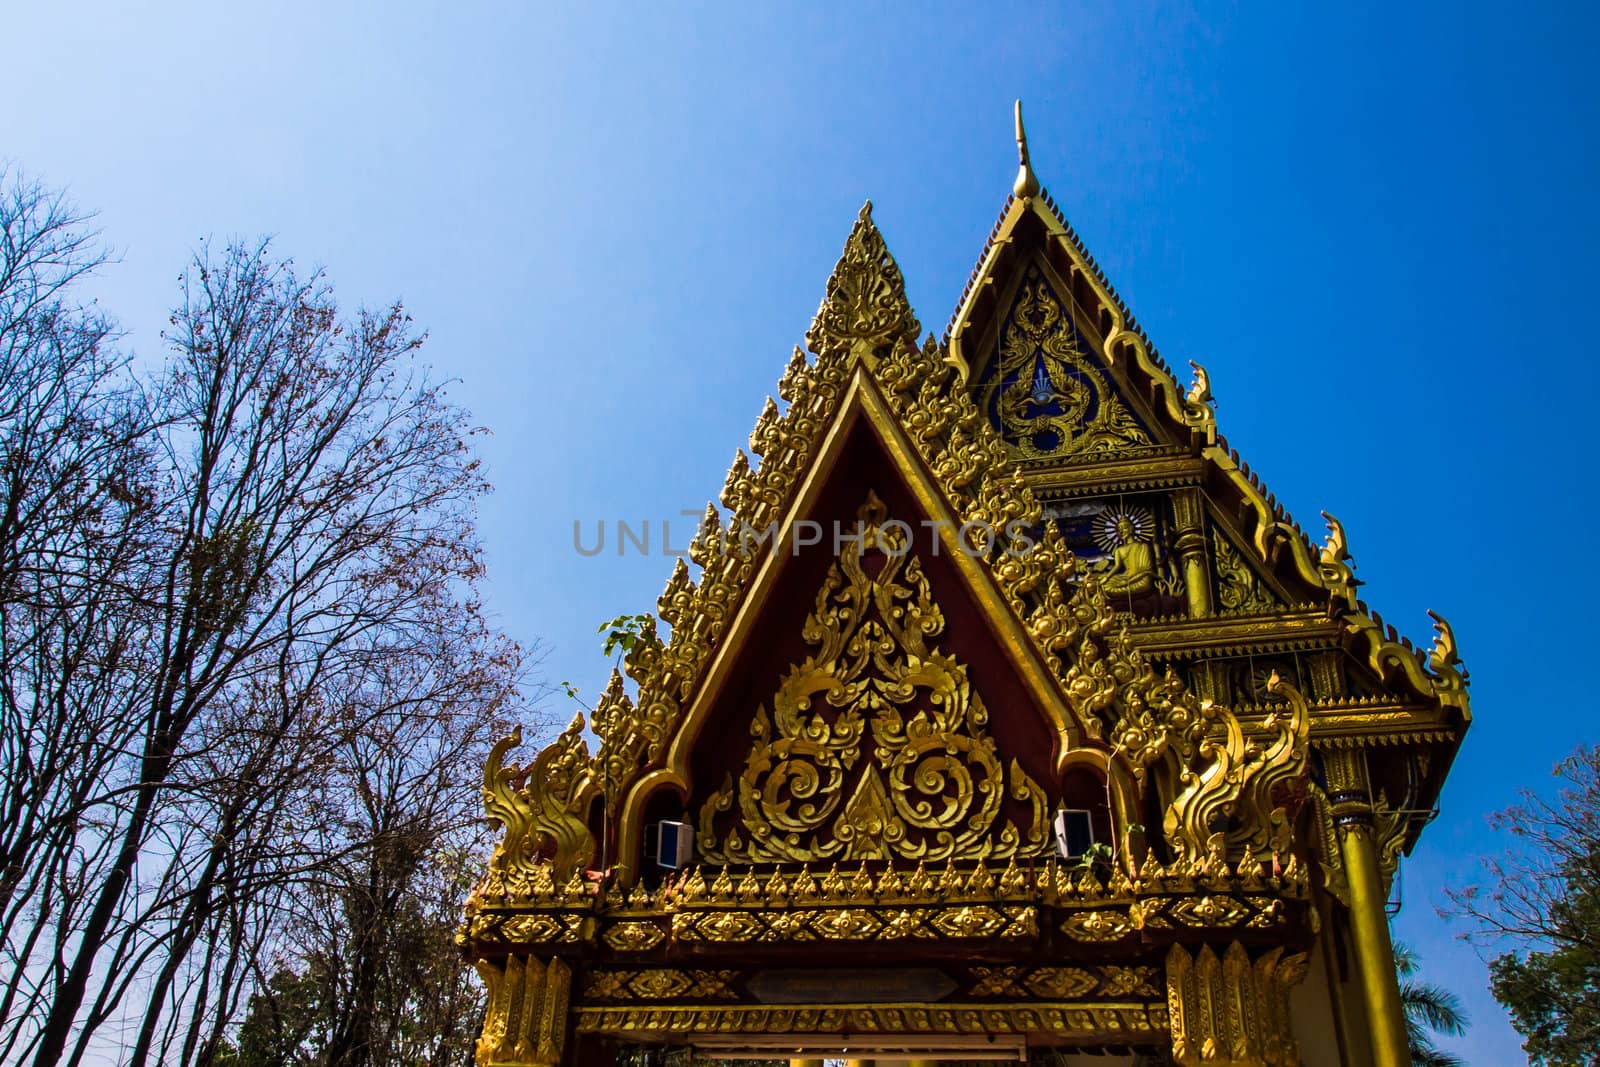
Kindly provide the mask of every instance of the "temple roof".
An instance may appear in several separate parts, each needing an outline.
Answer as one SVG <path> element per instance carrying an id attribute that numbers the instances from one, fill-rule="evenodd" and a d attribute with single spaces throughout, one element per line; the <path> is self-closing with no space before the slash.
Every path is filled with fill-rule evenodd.
<path id="1" fill-rule="evenodd" d="M 1316 546 L 1217 432 L 1208 375 L 1196 364 L 1188 388 L 1172 374 L 1034 175 L 1018 110 L 1019 174 L 943 341 L 924 338 L 869 202 L 857 217 L 801 349 L 797 348 L 713 505 L 658 601 L 661 635 L 650 622 L 623 662 L 633 689 L 616 673 L 591 717 L 600 752 L 580 751 L 580 722 L 556 746 L 573 770 L 540 787 L 562 879 L 590 855 L 639 856 L 645 826 L 669 811 L 697 822 L 706 855 L 769 863 L 789 854 L 760 836 L 785 819 L 818 817 L 822 781 L 851 793 L 852 818 L 888 820 L 892 789 L 860 770 L 875 760 L 886 772 L 908 729 L 949 731 L 948 751 L 995 751 L 1016 762 L 986 788 L 1035 802 L 1035 815 L 986 809 L 986 820 L 1024 827 L 1037 848 L 1042 805 L 1065 803 L 1088 773 L 1117 827 L 1113 845 L 1133 857 L 1154 846 L 1190 865 L 1211 854 L 1246 865 L 1290 850 L 1282 804 L 1328 808 L 1310 772 L 1312 754 L 1356 753 L 1383 819 L 1383 847 L 1396 853 L 1415 843 L 1470 719 L 1466 683 L 1449 626 L 1436 615 L 1433 648 L 1422 653 L 1360 602 L 1343 526 L 1328 515 L 1328 539 Z M 794 753 L 837 750 L 853 754 L 790 798 L 782 781 L 760 784 Z M 915 562 L 900 580 L 853 555 L 860 541 L 836 533 L 853 514 L 883 556 L 902 545 Z M 1022 854 L 1013 834 L 951 859 Z M 892 708 L 931 683 L 921 664 L 940 662 L 930 706 Z M 880 713 L 887 716 L 870 760 L 855 747 Z M 608 797 L 598 829 L 580 813 L 598 795 Z M 1159 845 L 1141 844 L 1146 819 L 1165 820 Z M 935 530 L 930 541 L 888 533 L 895 525 Z M 965 726 L 938 710 L 971 702 Z M 922 631 L 903 630 L 905 611 L 925 621 Z M 856 699 L 881 709 L 853 720 Z"/>
<path id="2" fill-rule="evenodd" d="M 1440 615 L 1430 610 L 1435 635 L 1426 650 L 1398 631 L 1354 594 L 1358 585 L 1346 533 L 1338 519 L 1324 510 L 1327 535 L 1318 545 L 1217 429 L 1210 374 L 1191 359 L 1192 379 L 1186 387 L 1164 359 L 1033 170 L 1019 100 L 1015 111 L 1019 171 L 945 329 L 944 342 L 951 360 L 966 374 L 975 373 L 973 346 L 977 335 L 995 313 L 994 305 L 1008 275 L 1015 274 L 1030 252 L 1045 251 L 1061 260 L 1085 316 L 1100 335 L 1101 355 L 1133 394 L 1152 397 L 1151 411 L 1172 435 L 1189 440 L 1189 451 L 1208 467 L 1207 486 L 1229 495 L 1239 533 L 1251 541 L 1262 562 L 1295 583 L 1319 609 L 1328 601 L 1363 648 L 1369 665 L 1380 674 L 1398 671 L 1418 696 L 1434 695 L 1459 712 L 1463 725 L 1471 719 L 1464 678 L 1450 624 Z"/>
<path id="3" fill-rule="evenodd" d="M 943 342 L 924 338 L 869 202 L 858 214 L 804 342 L 794 353 L 686 553 L 641 629 L 589 718 L 600 749 L 590 754 L 583 715 L 524 767 L 504 760 L 519 738 L 495 745 L 484 771 L 485 810 L 506 832 L 470 902 L 460 940 L 493 987 L 485 1040 L 510 1057 L 531 1049 L 526 991 L 558 990 L 581 970 L 578 1036 L 667 1042 L 693 1032 L 766 1036 L 777 1030 L 847 1032 L 1008 1034 L 1043 1047 L 1142 1047 L 1170 1031 L 1177 1061 L 1196 1064 L 1217 1039 L 1199 1021 L 1217 975 L 1251 976 L 1239 1003 L 1286 1003 L 1320 936 L 1381 919 L 1399 861 L 1426 824 L 1471 715 L 1451 628 L 1436 615 L 1434 647 L 1421 653 L 1361 603 L 1343 527 L 1329 515 L 1327 541 L 1316 546 L 1217 433 L 1209 378 L 1199 365 L 1185 388 L 1162 360 L 1036 178 L 1017 108 L 1018 175 Z M 828 1014 L 836 962 L 928 977 L 909 1001 Z M 765 991 L 783 969 L 828 994 L 792 1011 Z M 557 1062 L 565 1028 L 541 1022 L 538 1062 Z M 1285 1030 L 1255 1062 L 1298 1063 Z M 1387 940 L 1356 943 L 1387 968 Z M 1165 961 L 1166 998 L 1152 979 Z"/>

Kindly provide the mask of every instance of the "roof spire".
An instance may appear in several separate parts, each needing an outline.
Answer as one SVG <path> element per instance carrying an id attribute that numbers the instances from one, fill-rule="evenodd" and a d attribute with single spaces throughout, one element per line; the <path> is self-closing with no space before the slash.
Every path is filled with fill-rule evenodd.
<path id="1" fill-rule="evenodd" d="M 1019 160 L 1019 170 L 1013 187 L 1014 195 L 1021 199 L 1026 199 L 1037 195 L 1040 190 L 1040 184 L 1031 167 L 1029 153 L 1023 121 L 1021 100 L 1015 101 L 1015 126 Z"/>

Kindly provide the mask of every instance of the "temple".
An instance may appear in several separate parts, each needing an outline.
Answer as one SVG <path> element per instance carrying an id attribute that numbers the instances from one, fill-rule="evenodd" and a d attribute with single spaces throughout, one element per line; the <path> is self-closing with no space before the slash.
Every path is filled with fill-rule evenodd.
<path id="1" fill-rule="evenodd" d="M 1428 822 L 1470 718 L 1465 673 L 1442 617 L 1426 650 L 1400 637 L 1360 601 L 1344 530 L 1330 515 L 1321 544 L 1306 536 L 1218 432 L 1208 377 L 1197 364 L 1186 387 L 1162 360 L 1032 172 L 1018 107 L 1019 174 L 943 339 L 924 338 L 869 205 L 859 213 L 815 319 L 761 415 L 652 616 L 594 708 L 524 765 L 509 761 L 518 737 L 495 746 L 484 775 L 485 808 L 505 834 L 469 903 L 459 942 L 490 991 L 478 1062 L 485 1066 L 737 1062 L 1150 1064 L 1399 1067 L 1410 1062 L 1387 918 L 1398 864 Z"/>

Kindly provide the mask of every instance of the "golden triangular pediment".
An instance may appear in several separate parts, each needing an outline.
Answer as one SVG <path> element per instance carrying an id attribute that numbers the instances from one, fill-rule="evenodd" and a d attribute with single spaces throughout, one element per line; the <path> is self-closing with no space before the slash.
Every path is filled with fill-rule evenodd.
<path id="1" fill-rule="evenodd" d="M 706 855 L 759 862 L 751 842 L 775 833 L 783 802 L 769 798 L 763 827 L 758 779 L 777 746 L 797 744 L 798 720 L 777 717 L 783 671 L 817 670 L 816 651 L 795 639 L 820 625 L 806 616 L 839 558 L 838 543 L 789 552 L 803 523 L 829 528 L 852 518 L 869 494 L 889 503 L 891 517 L 934 530 L 941 559 L 924 562 L 936 601 L 960 603 L 950 641 L 984 644 L 991 665 L 984 684 L 1009 686 L 1004 701 L 979 688 L 982 704 L 1044 729 L 1020 747 L 1026 765 L 998 788 L 1056 805 L 1069 766 L 1093 768 L 1115 805 L 1137 805 L 1147 765 L 1170 777 L 1201 751 L 1152 723 L 1199 720 L 1183 678 L 1152 672 L 1127 625 L 1195 627 L 1197 619 L 1299 614 L 1301 628 L 1316 627 L 1314 595 L 1344 597 L 1353 586 L 1341 549 L 1317 550 L 1273 515 L 1273 504 L 1214 441 L 1208 395 L 1180 396 L 1166 375 L 1176 410 L 1161 411 L 1162 389 L 1146 387 L 1109 426 L 1121 444 L 1082 448 L 1089 462 L 1060 477 L 1024 463 L 981 408 L 984 363 L 973 367 L 955 344 L 917 343 L 902 278 L 869 212 L 862 209 L 807 338 L 813 356 L 797 351 L 750 437 L 755 460 L 738 453 L 721 497 L 688 551 L 699 578 L 680 560 L 658 606 L 669 633 L 646 632 L 625 661 L 637 698 L 616 677 L 593 716 L 620 856 L 636 856 L 651 811 L 698 821 Z M 1004 297 L 1029 324 L 1028 342 L 1062 356 L 1056 368 L 1103 375 L 1107 405 L 1124 395 L 1133 372 L 1155 370 L 1114 315 L 1080 328 L 1090 306 L 1081 272 L 1071 292 L 1062 259 L 1071 234 L 1033 199 L 1011 203 L 1001 230 L 1014 256 L 988 254 L 982 266 L 989 280 L 1010 277 Z M 840 842 L 864 826 L 897 833 L 895 789 L 877 755 L 859 752 L 862 770 L 824 776 L 827 817 L 805 849 L 857 856 L 863 847 Z M 1307 687 L 1313 673 L 1295 656 L 1257 666 L 1246 647 L 1243 662 L 1202 662 L 1183 671 L 1198 692 L 1216 702 L 1256 708 L 1274 679 Z M 1197 490 L 1168 490 L 1159 479 L 1140 481 L 1133 494 L 1113 484 L 1121 471 L 1195 463 L 1170 484 L 1199 481 L 1207 464 L 1243 490 L 1243 507 L 1220 508 Z M 1385 671 L 1422 693 L 1435 683 L 1388 638 L 1356 621 L 1350 632 L 1370 636 L 1371 700 L 1383 699 Z M 1015 852 L 1020 834 L 1038 842 L 1036 819 L 1007 816 L 981 848 Z M 1202 848 L 1203 827 L 1178 828 L 1185 854 Z M 988 531 L 981 552 L 962 550 L 968 528 Z M 1073 366 L 1050 329 L 1073 329 Z M 752 533 L 767 551 L 739 550 Z M 838 662 L 817 677 L 836 677 Z"/>
<path id="2" fill-rule="evenodd" d="M 972 368 L 974 397 L 982 414 L 1020 461 L 1028 464 L 1093 461 L 1098 458 L 1147 454 L 1161 443 L 1133 408 L 1086 328 L 1064 282 L 1041 255 L 1035 254 L 1004 285 L 998 314 L 981 345 L 981 361 Z"/>
<path id="3" fill-rule="evenodd" d="M 1033 711 L 1015 677 L 1002 684 L 1006 652 L 992 644 L 980 666 L 948 647 L 952 632 L 981 625 L 976 618 L 933 590 L 940 573 L 928 551 L 936 548 L 923 519 L 888 505 L 868 489 L 839 551 L 834 554 L 803 618 L 779 602 L 777 626 L 799 631 L 806 653 L 785 662 L 781 641 L 756 639 L 770 694 L 753 707 L 731 686 L 705 710 L 722 723 L 714 733 L 745 733 L 752 739 L 742 761 L 725 772 L 720 788 L 704 788 L 705 773 L 695 774 L 700 855 L 710 863 L 931 862 L 1041 856 L 1047 851 L 1052 793 L 1037 779 L 1054 780 L 1055 732 Z M 1007 717 L 994 724 L 986 692 Z M 1031 776 L 1016 753 L 1027 754 Z"/>
<path id="4" fill-rule="evenodd" d="M 1344 528 L 1327 512 L 1328 537 L 1319 543 L 1296 523 L 1259 478 L 1218 433 L 1210 375 L 1191 360 L 1192 378 L 1186 387 L 1157 351 L 1052 198 L 1025 166 L 1014 196 L 1007 199 L 945 332 L 947 357 L 958 371 L 1045 507 L 1080 508 L 1093 499 L 1104 507 L 1161 509 L 1146 492 L 1153 489 L 1190 517 L 1185 530 L 1169 532 L 1167 560 L 1205 558 L 1204 565 L 1188 566 L 1183 582 L 1188 616 L 1261 615 L 1326 611 L 1343 621 L 1356 674 L 1352 686 L 1321 686 L 1325 701 L 1356 692 L 1371 700 L 1393 699 L 1448 707 L 1463 724 L 1471 718 L 1448 624 L 1434 615 L 1436 639 L 1430 651 L 1414 647 L 1359 600 Z M 1089 432 L 1094 420 L 1081 418 L 1031 448 L 1020 441 L 1028 425 L 1059 421 L 1059 403 L 1023 404 L 1009 431 L 1003 408 L 991 399 L 1005 393 L 1002 350 L 1017 307 L 1036 306 L 1040 278 L 1061 308 L 1055 346 L 1075 355 L 1054 365 L 1072 369 L 1076 359 L 1102 373 L 1107 388 L 1139 428 L 1124 435 Z M 1141 618 L 1160 618 L 1169 604 L 1158 596 L 1120 606 Z M 1013 413 L 1032 392 L 1012 373 Z M 1095 411 L 1080 388 L 1074 411 Z M 1026 364 L 1027 344 L 1018 344 L 1012 362 Z M 1196 486 L 1189 499 L 1165 487 Z M 1169 571 L 1165 585 L 1177 588 Z"/>
<path id="5" fill-rule="evenodd" d="M 504 762 L 518 738 L 495 745 L 484 772 L 485 809 L 505 829 L 458 938 L 493 987 L 481 1055 L 522 1063 L 537 1003 L 541 1062 L 555 1062 L 570 991 L 580 1040 L 666 1040 L 701 1030 L 727 1035 L 787 1026 L 849 1030 L 822 1006 L 747 1002 L 790 972 L 819 989 L 828 963 L 868 955 L 944 979 L 893 1005 L 854 1005 L 867 1028 L 922 1033 L 944 1009 L 988 1033 L 1008 1025 L 1045 1047 L 1102 1047 L 1128 1036 L 1079 1009 L 1094 989 L 1140 1015 L 1138 1034 L 1167 1033 L 1184 1063 L 1211 1022 L 1193 1014 L 1224 978 L 1255 1004 L 1299 981 L 1309 950 L 1359 906 L 1381 921 L 1382 886 L 1420 830 L 1469 719 L 1465 672 L 1443 619 L 1431 650 L 1417 651 L 1361 604 L 1345 530 L 1333 517 L 1319 546 L 1296 525 L 1216 431 L 1209 377 L 1198 365 L 1187 389 L 1166 367 L 1032 173 L 1018 111 L 1019 176 L 944 341 L 921 341 L 900 272 L 867 206 L 858 215 L 816 317 L 759 418 L 688 550 L 589 718 L 600 749 L 590 754 L 582 716 L 524 767 Z M 997 948 L 1013 963 L 970 965 Z M 1150 981 L 1164 958 L 1168 995 Z M 1368 833 L 1345 835 L 1354 812 Z"/>
<path id="6" fill-rule="evenodd" d="M 1043 855 L 1048 844 L 1048 812 L 1059 792 L 1056 754 L 1083 734 L 1059 688 L 1018 628 L 1009 644 L 994 637 L 1014 625 L 997 584 L 972 580 L 948 558 L 955 540 L 938 538 L 938 526 L 885 459 L 834 474 L 852 487 L 823 495 L 859 503 L 853 513 L 810 522 L 830 544 L 811 545 L 812 560 L 791 560 L 800 582 L 779 580 L 730 634 L 730 669 L 710 675 L 669 755 L 669 769 L 681 760 L 699 835 L 699 853 L 710 862 L 933 861 Z M 745 751 L 709 740 L 749 736 Z M 858 459 L 871 448 L 858 440 L 849 451 Z"/>
<path id="7" fill-rule="evenodd" d="M 662 770 L 648 786 L 681 788 L 691 812 L 699 814 L 702 853 L 727 860 L 774 862 L 801 854 L 862 856 L 865 846 L 849 840 L 859 827 L 877 820 L 894 841 L 886 850 L 897 858 L 1015 853 L 1021 837 L 1035 853 L 1044 845 L 1047 798 L 1035 780 L 1054 780 L 1059 754 L 1080 746 L 1088 731 L 1073 711 L 1054 672 L 985 559 L 962 539 L 978 529 L 939 483 L 875 376 L 862 365 L 854 374 L 816 456 L 779 522 L 765 528 L 764 553 L 702 676 L 684 698 L 682 724 L 665 751 Z M 916 718 L 925 706 L 902 709 L 878 701 L 936 658 L 946 662 L 965 701 L 962 721 L 933 730 L 942 742 L 991 754 L 962 771 L 1007 796 L 1026 796 L 1025 810 L 985 823 L 970 841 L 953 839 L 945 848 L 906 834 L 906 781 L 891 781 L 890 740 L 905 752 L 904 732 L 932 722 Z M 822 840 L 813 835 L 788 850 L 753 846 L 752 833 L 759 828 L 760 771 L 777 747 L 831 731 L 836 711 L 801 723 L 792 713 L 794 686 L 816 705 L 819 692 L 862 693 L 866 703 L 917 725 L 878 726 L 873 718 L 858 724 L 868 745 L 819 781 Z M 873 543 L 883 522 L 909 538 L 904 547 L 917 580 L 880 585 L 860 567 L 861 536 Z M 918 635 L 883 615 L 842 621 L 824 608 L 829 596 L 846 596 L 864 612 L 886 596 L 898 611 L 923 612 L 930 627 L 938 619 L 938 643 L 920 644 Z M 866 624 L 891 647 L 865 665 L 825 643 L 855 641 Z M 757 735 L 745 751 L 707 758 L 707 739 Z M 729 839 L 719 812 L 729 810 L 744 827 L 737 842 Z M 988 707 L 1004 708 L 1007 721 L 991 732 Z M 1026 752 L 1027 770 L 1013 766 L 1016 751 Z M 973 809 L 957 820 L 965 824 L 982 814 Z"/>

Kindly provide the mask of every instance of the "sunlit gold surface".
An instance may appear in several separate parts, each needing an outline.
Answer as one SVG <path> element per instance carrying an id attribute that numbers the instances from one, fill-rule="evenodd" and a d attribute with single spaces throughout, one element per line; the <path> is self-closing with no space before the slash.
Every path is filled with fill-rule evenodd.
<path id="1" fill-rule="evenodd" d="M 967 668 L 932 644 L 946 624 L 910 543 L 911 524 L 888 524 L 887 508 L 873 494 L 857 513 L 857 533 L 831 568 L 801 631 L 816 651 L 790 668 L 770 707 L 757 708 L 752 724 L 753 744 L 742 775 L 711 796 L 700 811 L 700 853 L 708 862 L 800 862 L 904 859 L 933 861 L 1042 855 L 1049 835 L 1045 793 L 1013 760 L 1004 767 L 985 728 L 989 712 L 967 678 Z M 998 817 L 1001 803 L 1009 795 L 1032 811 L 1025 827 Z M 736 825 L 718 837 L 719 816 L 732 808 Z"/>
<path id="2" fill-rule="evenodd" d="M 1193 956 L 1182 946 L 1174 945 L 1167 955 L 1168 1008 L 1173 1038 L 1173 1060 L 1181 1067 L 1217 1064 L 1297 1067 L 1301 1063 L 1290 1020 L 1289 991 L 1305 977 L 1307 957 L 1303 954 L 1285 955 L 1281 949 L 1271 950 L 1254 961 L 1236 941 L 1219 954 L 1206 944 Z"/>
<path id="3" fill-rule="evenodd" d="M 1167 1047 L 1179 1065 L 1261 1067 L 1298 1062 L 1288 997 L 1313 949 L 1324 954 L 1331 1018 L 1363 1005 L 1368 1025 L 1340 1029 L 1353 1061 L 1399 1065 L 1405 1050 L 1384 908 L 1398 865 L 1421 832 L 1470 717 L 1466 675 L 1450 625 L 1435 614 L 1433 647 L 1417 649 L 1361 603 L 1346 529 L 1330 515 L 1321 544 L 1301 530 L 1218 433 L 1212 376 L 1196 362 L 1186 386 L 1165 365 L 1034 176 L 1018 109 L 1018 180 L 943 341 L 920 337 L 901 275 L 867 207 L 858 216 L 802 350 L 797 348 L 687 553 L 674 567 L 652 619 L 595 705 L 591 755 L 580 719 L 525 765 L 506 762 L 518 738 L 494 746 L 484 777 L 485 812 L 505 830 L 457 939 L 491 987 L 480 1064 L 587 1063 L 612 1041 L 683 1044 L 694 1035 L 1004 1034 L 1063 1049 Z M 924 969 L 952 990 L 929 1003 L 761 1003 L 755 978 L 776 959 L 788 968 Z M 861 538 L 828 547 L 794 603 L 793 553 L 772 550 L 855 470 L 863 440 L 900 484 L 865 497 Z M 669 811 L 694 823 L 699 859 L 679 872 L 650 871 L 642 858 L 646 822 Z M 1092 807 L 1102 850 L 1070 866 L 1051 859 L 1050 816 L 1060 806 Z M 798 632 L 804 643 L 749 689 L 752 643 Z M 930 525 L 944 564 L 930 568 L 931 545 L 903 545 L 892 520 Z M 976 628 L 993 660 L 946 652 Z M 1049 751 L 1008 752 L 1009 736 L 1047 737 Z M 1095 515 L 1098 544 L 1084 542 L 1083 515 Z M 879 494 L 918 513 L 890 515 Z M 1027 715 L 1028 731 L 996 728 Z M 731 725 L 740 741 L 715 748 Z"/>

